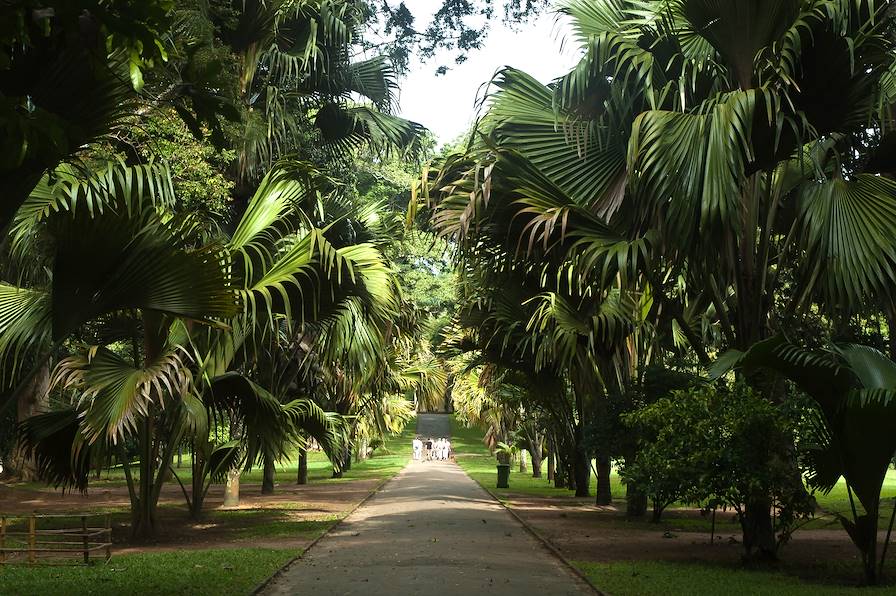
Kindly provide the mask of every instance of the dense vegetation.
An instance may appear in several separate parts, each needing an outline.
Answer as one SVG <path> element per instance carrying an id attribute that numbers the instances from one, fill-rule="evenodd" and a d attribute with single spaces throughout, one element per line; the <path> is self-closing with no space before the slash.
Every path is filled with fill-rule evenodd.
<path id="1" fill-rule="evenodd" d="M 296 481 L 308 482 L 309 448 L 321 447 L 337 478 L 406 425 L 416 408 L 452 408 L 459 422 L 483 428 L 486 445 L 502 465 L 527 452 L 532 476 L 566 488 L 608 506 L 624 482 L 626 515 L 660 522 L 669 505 L 735 511 L 746 561 L 775 561 L 796 527 L 815 516 L 820 501 L 844 486 L 849 507 L 835 512 L 862 559 L 866 583 L 880 581 L 894 518 L 881 493 L 896 450 L 896 194 L 893 127 L 896 96 L 896 24 L 891 4 L 866 0 L 562 0 L 552 7 L 571 23 L 582 59 L 548 85 L 511 66 L 498 73 L 474 130 L 439 153 L 425 127 L 395 115 L 399 77 L 413 55 L 467 59 L 480 45 L 495 13 L 515 22 L 546 8 L 544 1 L 444 2 L 424 28 L 405 3 L 346 0 L 15 0 L 0 16 L 0 457 L 8 474 L 84 491 L 103 469 L 114 468 L 128 488 L 133 537 L 154 537 L 162 488 L 176 482 L 193 519 L 201 518 L 211 486 L 226 485 L 225 506 L 238 504 L 241 473 L 260 468 L 263 494 L 274 492 L 277 467 L 294 460 Z M 187 453 L 189 473 L 172 464 Z"/>

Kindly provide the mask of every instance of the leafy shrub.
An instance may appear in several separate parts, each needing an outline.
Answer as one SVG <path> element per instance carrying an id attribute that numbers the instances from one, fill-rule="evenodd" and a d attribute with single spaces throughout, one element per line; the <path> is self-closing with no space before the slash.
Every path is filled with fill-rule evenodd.
<path id="1" fill-rule="evenodd" d="M 800 405 L 778 406 L 764 399 L 745 386 L 739 385 L 730 390 L 720 390 L 710 384 L 675 393 L 623 417 L 625 422 L 639 438 L 639 449 L 634 460 L 623 464 L 619 473 L 626 482 L 637 482 L 653 501 L 654 520 L 658 521 L 664 509 L 676 501 L 707 506 L 731 506 L 743 526 L 745 519 L 744 503 L 768 498 L 776 509 L 778 545 L 788 540 L 795 524 L 812 513 L 815 501 L 804 488 L 795 449 L 799 425 L 802 418 Z"/>

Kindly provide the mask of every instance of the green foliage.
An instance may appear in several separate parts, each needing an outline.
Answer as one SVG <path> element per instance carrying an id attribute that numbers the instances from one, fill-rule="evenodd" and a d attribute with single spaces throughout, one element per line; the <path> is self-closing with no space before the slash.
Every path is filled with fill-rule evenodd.
<path id="1" fill-rule="evenodd" d="M 799 421 L 796 411 L 774 405 L 744 386 L 738 385 L 730 391 L 722 391 L 710 385 L 676 392 L 623 418 L 640 437 L 636 458 L 622 466 L 619 473 L 625 481 L 635 483 L 645 491 L 654 502 L 654 517 L 657 521 L 664 508 L 677 501 L 706 505 L 733 507 L 744 524 L 744 505 L 758 498 L 771 498 L 779 509 L 779 541 L 787 541 L 796 521 L 813 513 L 813 501 L 802 486 L 793 448 Z"/>
<path id="2" fill-rule="evenodd" d="M 180 117 L 171 110 L 162 109 L 151 111 L 140 120 L 140 124 L 119 134 L 115 145 L 107 147 L 111 157 L 116 156 L 115 147 L 124 148 L 136 154 L 144 162 L 161 161 L 168 165 L 176 203 L 172 207 L 179 213 L 205 213 L 222 222 L 230 213 L 234 183 L 226 175 L 236 156 L 234 149 L 219 149 L 202 135 L 196 135 L 189 130 Z M 104 147 L 92 149 L 91 154 L 102 155 Z"/>
<path id="3" fill-rule="evenodd" d="M 144 69 L 167 59 L 162 37 L 169 24 L 169 13 L 173 5 L 171 0 L 107 0 L 52 1 L 16 0 L 5 5 L 0 21 L 0 132 L 0 167 L 3 201 L 0 205 L 0 229 L 5 230 L 15 212 L 46 170 L 71 157 L 87 143 L 108 137 L 121 123 L 136 99 L 133 91 L 144 87 Z"/>
<path id="4" fill-rule="evenodd" d="M 879 564 L 876 557 L 878 542 L 877 529 L 879 521 L 881 491 L 896 450 L 896 437 L 891 431 L 896 421 L 896 363 L 880 352 L 866 346 L 852 344 L 832 345 L 820 350 L 811 350 L 792 343 L 783 335 L 753 344 L 745 353 L 731 351 L 717 361 L 718 374 L 735 366 L 751 374 L 760 369 L 770 369 L 788 378 L 815 400 L 820 414 L 812 420 L 812 444 L 806 458 L 810 483 L 824 492 L 829 492 L 842 476 L 846 481 L 850 497 L 851 519 L 841 515 L 840 521 L 862 554 L 867 581 L 875 583 L 883 565 L 886 545 Z M 862 509 L 857 508 L 853 493 Z"/>

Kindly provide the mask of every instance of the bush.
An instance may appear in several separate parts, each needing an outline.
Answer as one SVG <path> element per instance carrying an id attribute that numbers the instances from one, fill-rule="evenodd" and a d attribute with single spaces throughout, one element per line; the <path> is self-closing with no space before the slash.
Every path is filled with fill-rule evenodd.
<path id="1" fill-rule="evenodd" d="M 811 516 L 815 500 L 805 491 L 794 448 L 802 413 L 798 403 L 776 406 L 741 384 L 728 391 L 705 385 L 673 394 L 624 417 L 625 422 L 639 438 L 639 449 L 634 461 L 625 463 L 619 471 L 624 481 L 638 483 L 653 501 L 655 522 L 667 506 L 677 501 L 711 507 L 720 505 L 733 507 L 743 527 L 744 519 L 744 504 L 762 498 L 770 498 L 777 514 L 778 545 L 786 542 L 798 520 Z"/>

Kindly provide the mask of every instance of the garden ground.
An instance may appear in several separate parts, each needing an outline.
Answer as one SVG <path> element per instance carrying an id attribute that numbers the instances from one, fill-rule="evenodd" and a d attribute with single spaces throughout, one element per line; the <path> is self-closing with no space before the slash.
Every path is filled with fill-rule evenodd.
<path id="1" fill-rule="evenodd" d="M 0 484 L 0 513 L 13 516 L 31 513 L 108 513 L 113 521 L 113 557 L 108 565 L 40 567 L 13 564 L 0 566 L 0 593 L 20 595 L 62 593 L 69 595 L 114 593 L 145 594 L 205 594 L 244 595 L 301 552 L 347 514 L 383 482 L 397 473 L 409 459 L 413 421 L 404 435 L 388 440 L 371 458 L 357 464 L 340 479 L 332 479 L 330 464 L 320 452 L 309 455 L 309 485 L 296 486 L 297 463 L 285 461 L 277 470 L 275 495 L 260 495 L 260 471 L 254 470 L 243 476 L 240 508 L 222 510 L 223 487 L 213 486 L 206 502 L 206 512 L 200 522 L 189 521 L 180 488 L 173 479 L 165 488 L 160 500 L 158 537 L 152 544 L 135 544 L 128 540 L 129 519 L 127 490 L 120 475 L 113 472 L 95 483 L 86 495 L 65 493 L 33 484 Z M 189 474 L 188 462 L 178 473 Z"/>
<path id="2" fill-rule="evenodd" d="M 66 494 L 33 485 L 0 485 L 0 513 L 99 511 L 110 513 L 114 521 L 115 552 L 110 564 L 87 567 L 52 567 L 0 566 L 0 580 L 4 594 L 43 594 L 63 591 L 70 595 L 127 592 L 133 594 L 246 594 L 332 526 L 382 482 L 396 474 L 408 460 L 410 431 L 393 439 L 371 459 L 354 466 L 344 479 L 329 479 L 329 465 L 321 454 L 313 454 L 309 465 L 310 485 L 295 486 L 295 463 L 288 463 L 278 470 L 276 494 L 261 497 L 258 471 L 245 476 L 240 509 L 222 510 L 220 486 L 212 489 L 205 518 L 199 523 L 188 522 L 179 487 L 173 482 L 164 492 L 160 512 L 162 530 L 156 543 L 136 545 L 127 541 L 127 492 L 115 473 L 95 485 L 88 495 Z M 873 589 L 856 589 L 860 571 L 856 550 L 830 515 L 812 522 L 796 532 L 777 569 L 745 570 L 740 565 L 739 529 L 731 514 L 718 513 L 714 544 L 709 543 L 710 520 L 694 509 L 671 507 L 660 524 L 627 521 L 624 516 L 624 488 L 614 476 L 614 505 L 596 508 L 592 499 L 577 499 L 567 490 L 554 488 L 544 479 L 532 479 L 529 473 L 512 472 L 510 489 L 495 489 L 495 461 L 482 444 L 480 431 L 454 426 L 452 441 L 459 465 L 569 559 L 600 589 L 615 596 L 685 593 L 697 596 L 705 594 L 896 594 L 896 584 Z M 848 505 L 843 490 L 819 499 L 822 510 L 843 512 Z M 883 493 L 888 499 L 896 488 L 896 478 L 890 473 Z M 892 558 L 887 568 L 893 577 L 896 573 Z"/>
<path id="3" fill-rule="evenodd" d="M 862 576 L 859 554 L 833 515 L 824 515 L 796 531 L 791 542 L 783 547 L 781 562 L 775 569 L 745 570 L 741 564 L 740 528 L 731 512 L 716 514 L 716 540 L 710 545 L 711 518 L 692 508 L 678 507 L 668 509 L 659 525 L 644 521 L 628 521 L 625 516 L 624 488 L 617 476 L 613 476 L 614 505 L 603 507 L 594 506 L 594 498 L 575 498 L 569 490 L 554 488 L 545 478 L 533 479 L 530 470 L 523 474 L 513 467 L 509 489 L 496 489 L 495 461 L 482 444 L 480 431 L 455 424 L 451 433 L 458 464 L 473 478 L 510 508 L 581 570 L 595 586 L 613 596 L 686 594 L 698 596 L 725 593 L 740 595 L 817 594 L 852 594 L 857 593 L 896 594 L 896 582 L 872 589 L 856 590 Z M 819 497 L 819 507 L 826 512 L 846 512 L 849 507 L 845 489 L 838 487 L 829 495 Z M 891 471 L 882 493 L 889 501 L 896 491 L 896 473 Z M 896 563 L 891 557 L 885 572 L 896 577 Z M 892 504 L 881 515 L 888 522 Z"/>

